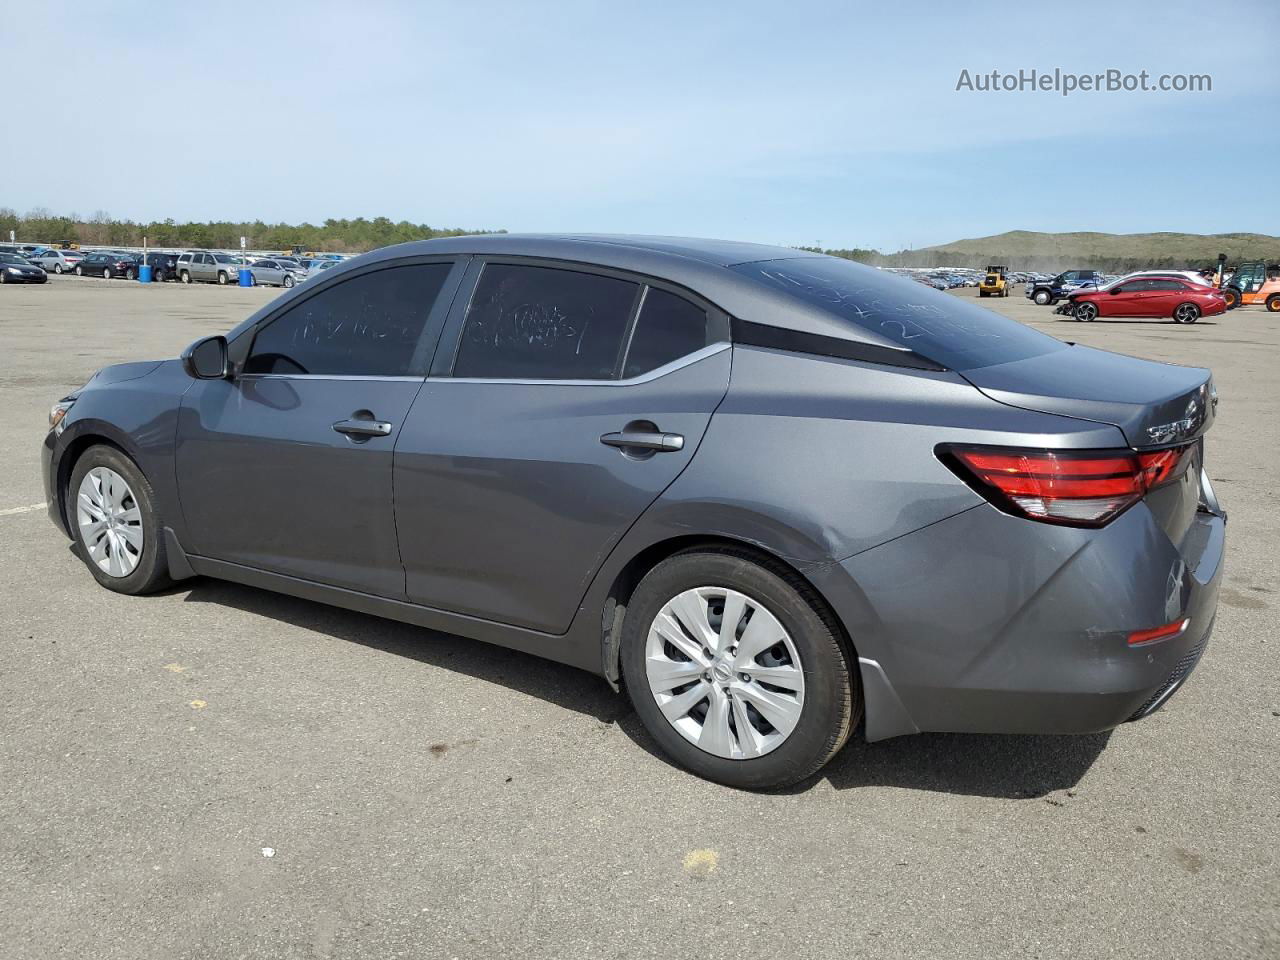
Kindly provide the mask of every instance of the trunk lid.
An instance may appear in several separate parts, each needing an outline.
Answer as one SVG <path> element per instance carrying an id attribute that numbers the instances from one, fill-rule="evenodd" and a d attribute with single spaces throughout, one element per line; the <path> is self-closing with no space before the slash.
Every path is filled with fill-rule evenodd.
<path id="1" fill-rule="evenodd" d="M 1194 440 L 1208 430 L 1214 417 L 1216 398 L 1210 370 L 1155 362 L 1073 344 L 1067 349 L 1000 364 L 963 371 L 961 375 L 986 395 L 1010 406 L 1116 425 L 1133 448 L 1170 446 Z"/>
<path id="2" fill-rule="evenodd" d="M 1213 423 L 1218 399 L 1210 370 L 1155 362 L 1073 344 L 1070 349 L 962 372 L 962 376 L 990 398 L 1015 407 L 1110 424 L 1120 429 L 1129 445 L 1135 449 L 1190 446 L 1174 479 L 1150 491 L 1143 500 L 1174 543 L 1181 546 L 1205 500 L 1201 487 L 1203 436 Z"/>

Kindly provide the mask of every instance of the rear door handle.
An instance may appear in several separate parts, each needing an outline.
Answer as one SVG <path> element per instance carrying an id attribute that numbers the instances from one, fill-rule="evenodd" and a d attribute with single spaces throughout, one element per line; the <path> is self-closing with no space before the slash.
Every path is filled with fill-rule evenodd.
<path id="1" fill-rule="evenodd" d="M 628 448 L 648 450 L 658 452 L 675 452 L 683 449 L 684 437 L 678 434 L 657 432 L 613 432 L 602 435 L 600 440 L 603 444 L 624 449 Z"/>
<path id="2" fill-rule="evenodd" d="M 360 419 L 349 419 L 336 422 L 332 425 L 334 431 L 348 435 L 366 438 L 388 436 L 392 430 L 392 425 L 388 422 Z"/>

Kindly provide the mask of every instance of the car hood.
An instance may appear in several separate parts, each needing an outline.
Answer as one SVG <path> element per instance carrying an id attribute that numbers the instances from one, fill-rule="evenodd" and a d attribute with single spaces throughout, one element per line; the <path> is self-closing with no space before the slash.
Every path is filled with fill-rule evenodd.
<path id="1" fill-rule="evenodd" d="M 79 390 L 83 390 L 91 386 L 104 386 L 120 382 L 141 378 L 151 373 L 159 367 L 164 361 L 137 361 L 111 365 L 98 370 Z"/>
<path id="2" fill-rule="evenodd" d="M 1015 407 L 1116 425 L 1133 447 L 1157 446 L 1190 440 L 1204 433 L 1214 420 L 1217 398 L 1209 369 L 1159 363 L 1074 344 L 1069 349 L 962 372 L 962 376 L 990 398 Z"/>

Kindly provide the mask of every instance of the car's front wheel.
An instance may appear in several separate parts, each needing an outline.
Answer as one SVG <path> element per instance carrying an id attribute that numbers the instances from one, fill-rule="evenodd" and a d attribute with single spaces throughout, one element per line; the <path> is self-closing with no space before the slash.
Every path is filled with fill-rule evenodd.
<path id="1" fill-rule="evenodd" d="M 186 284 L 190 284 L 192 281 L 189 271 L 183 270 L 180 274 L 180 279 L 182 283 Z"/>
<path id="2" fill-rule="evenodd" d="M 832 758 L 846 742 L 861 710 L 856 661 L 833 617 L 810 586 L 793 572 L 733 549 L 701 549 L 676 554 L 654 567 L 636 588 L 625 608 L 621 646 L 624 683 L 642 723 L 666 753 L 682 766 L 703 777 L 742 789 L 781 788 L 812 775 Z"/>
<path id="3" fill-rule="evenodd" d="M 220 271 L 217 275 L 217 283 L 221 285 L 227 285 L 229 280 L 227 272 Z"/>
<path id="4" fill-rule="evenodd" d="M 1051 299 L 1050 292 L 1043 290 L 1035 292 L 1033 299 L 1036 304 L 1041 306 L 1049 304 Z"/>
<path id="5" fill-rule="evenodd" d="M 90 448 L 76 461 L 67 490 L 68 517 L 81 558 L 99 583 L 111 590 L 128 594 L 140 594 L 154 591 L 169 584 L 167 561 L 162 533 L 163 529 L 152 488 L 136 464 L 118 449 L 103 444 Z"/>
<path id="6" fill-rule="evenodd" d="M 125 278 L 131 281 L 135 279 L 136 275 L 134 268 L 127 268 L 125 272 Z"/>
<path id="7" fill-rule="evenodd" d="M 75 272 L 76 276 L 81 277 L 85 276 L 85 272 L 82 266 L 76 265 L 74 273 Z"/>
<path id="8" fill-rule="evenodd" d="M 1085 322 L 1090 322 L 1096 319 L 1098 315 L 1098 309 L 1096 305 L 1090 302 L 1086 301 L 1085 302 L 1077 303 L 1074 308 L 1074 315 L 1077 320 Z"/>

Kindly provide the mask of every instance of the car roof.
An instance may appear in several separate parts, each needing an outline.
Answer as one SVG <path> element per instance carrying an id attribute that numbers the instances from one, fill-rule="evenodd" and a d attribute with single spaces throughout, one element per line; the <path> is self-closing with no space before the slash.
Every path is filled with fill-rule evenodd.
<path id="1" fill-rule="evenodd" d="M 340 281 L 342 276 L 378 263 L 435 255 L 478 255 L 522 257 L 574 262 L 621 270 L 658 279 L 690 290 L 735 317 L 779 328 L 903 350 L 901 344 L 868 329 L 851 324 L 837 315 L 728 268 L 739 264 L 774 260 L 833 259 L 825 255 L 786 247 L 752 243 L 691 238 L 619 234 L 545 233 L 541 234 L 488 234 L 438 238 L 389 246 L 347 260 L 325 272 L 324 285 Z M 228 334 L 232 339 L 288 301 L 313 294 L 318 288 L 307 285 L 294 289 L 253 315 Z M 873 267 L 842 261 L 872 277 L 882 272 Z"/>

